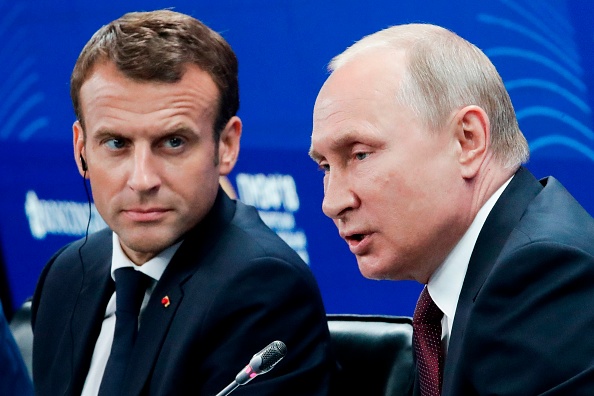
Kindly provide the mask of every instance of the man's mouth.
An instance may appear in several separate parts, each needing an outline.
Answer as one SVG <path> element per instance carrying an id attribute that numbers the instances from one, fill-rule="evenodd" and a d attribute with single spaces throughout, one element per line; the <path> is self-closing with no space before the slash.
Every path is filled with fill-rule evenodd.
<path id="1" fill-rule="evenodd" d="M 368 253 L 371 245 L 371 234 L 367 233 L 354 233 L 343 236 L 345 240 L 348 245 L 351 252 L 356 255 L 362 255 Z"/>
<path id="2" fill-rule="evenodd" d="M 141 222 L 149 222 L 161 220 L 169 210 L 161 208 L 132 208 L 124 211 L 125 215 L 129 218 L 134 221 Z"/>
<path id="3" fill-rule="evenodd" d="M 359 242 L 366 236 L 363 234 L 353 234 L 351 235 L 346 237 L 347 241 L 354 241 Z"/>

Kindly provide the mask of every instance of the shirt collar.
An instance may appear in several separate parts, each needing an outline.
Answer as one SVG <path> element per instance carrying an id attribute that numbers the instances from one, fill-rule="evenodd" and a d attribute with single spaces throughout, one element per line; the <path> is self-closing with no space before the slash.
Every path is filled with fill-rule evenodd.
<path id="1" fill-rule="evenodd" d="M 158 282 L 169 263 L 171 259 L 183 241 L 181 241 L 169 247 L 162 251 L 156 256 L 142 265 L 140 266 L 134 264 L 123 251 L 121 247 L 118 235 L 114 231 L 112 234 L 112 253 L 111 276 L 115 280 L 114 274 L 115 270 L 124 267 L 131 267 L 143 273 Z"/>
<path id="2" fill-rule="evenodd" d="M 444 314 L 447 319 L 448 327 L 448 333 L 451 333 L 455 313 L 459 297 L 472 253 L 481 230 L 490 212 L 501 195 L 513 177 L 511 177 L 488 199 L 478 212 L 470 226 L 463 236 L 431 277 L 427 286 L 430 295 L 436 304 Z"/>

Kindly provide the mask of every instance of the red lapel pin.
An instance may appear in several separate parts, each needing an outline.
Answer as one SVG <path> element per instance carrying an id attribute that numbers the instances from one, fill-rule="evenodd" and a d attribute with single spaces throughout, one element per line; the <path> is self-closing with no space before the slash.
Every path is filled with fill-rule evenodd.
<path id="1" fill-rule="evenodd" d="M 168 296 L 166 296 L 162 298 L 161 302 L 164 307 L 168 307 L 170 304 L 170 300 Z"/>

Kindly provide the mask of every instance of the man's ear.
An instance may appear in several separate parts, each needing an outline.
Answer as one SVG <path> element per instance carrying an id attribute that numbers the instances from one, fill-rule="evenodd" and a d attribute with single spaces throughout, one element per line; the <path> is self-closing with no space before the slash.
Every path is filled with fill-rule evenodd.
<path id="1" fill-rule="evenodd" d="M 460 148 L 458 160 L 461 167 L 462 177 L 466 179 L 471 179 L 476 176 L 490 148 L 490 123 L 486 112 L 480 107 L 472 105 L 465 107 L 458 112 L 454 119 L 454 123 L 456 130 L 456 138 Z"/>
<path id="2" fill-rule="evenodd" d="M 242 123 L 239 117 L 233 116 L 227 123 L 221 134 L 219 141 L 219 148 L 218 152 L 219 162 L 219 173 L 222 177 L 228 175 L 232 170 L 236 163 L 239 152 L 242 129 Z"/>
<path id="3" fill-rule="evenodd" d="M 73 144 L 75 161 L 77 165 L 80 174 L 84 177 L 88 178 L 88 162 L 86 157 L 85 148 L 85 144 L 83 128 L 78 120 L 74 122 L 72 129 L 73 129 Z"/>

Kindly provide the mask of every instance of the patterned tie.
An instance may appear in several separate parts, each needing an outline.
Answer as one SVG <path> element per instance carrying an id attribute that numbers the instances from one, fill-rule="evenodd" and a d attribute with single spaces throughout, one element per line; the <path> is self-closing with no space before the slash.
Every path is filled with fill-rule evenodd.
<path id="1" fill-rule="evenodd" d="M 442 332 L 441 321 L 443 314 L 431 298 L 425 286 L 419 297 L 413 318 L 413 341 L 420 387 L 421 396 L 440 396 L 443 377 L 444 354 L 441 344 L 441 336 Z"/>
<path id="2" fill-rule="evenodd" d="M 141 272 L 135 270 L 131 267 L 118 268 L 114 273 L 116 286 L 116 322 L 113 342 L 110 354 L 99 390 L 99 396 L 111 396 L 119 394 L 122 388 L 125 373 L 138 331 L 138 318 L 144 295 L 151 279 Z"/>

